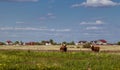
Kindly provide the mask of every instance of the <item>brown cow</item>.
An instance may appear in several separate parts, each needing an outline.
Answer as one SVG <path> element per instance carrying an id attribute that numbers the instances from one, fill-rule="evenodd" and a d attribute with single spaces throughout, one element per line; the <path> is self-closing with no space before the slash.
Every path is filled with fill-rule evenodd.
<path id="1" fill-rule="evenodd" d="M 66 44 L 62 44 L 61 48 L 60 46 L 60 51 L 63 52 L 67 52 L 67 49 Z"/>
<path id="2" fill-rule="evenodd" d="M 99 46 L 91 45 L 91 50 L 95 52 L 99 52 L 100 51 L 100 47 Z"/>

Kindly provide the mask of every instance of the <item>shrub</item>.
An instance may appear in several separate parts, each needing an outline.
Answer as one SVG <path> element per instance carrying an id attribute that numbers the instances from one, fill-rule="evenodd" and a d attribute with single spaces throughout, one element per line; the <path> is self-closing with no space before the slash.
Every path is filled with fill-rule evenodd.
<path id="1" fill-rule="evenodd" d="M 5 45 L 5 43 L 4 42 L 0 42 L 0 45 Z"/>
<path id="2" fill-rule="evenodd" d="M 119 42 L 116 44 L 120 45 L 120 42 Z"/>
<path id="3" fill-rule="evenodd" d="M 76 48 L 80 48 L 79 44 L 78 46 L 77 44 Z"/>
<path id="4" fill-rule="evenodd" d="M 87 43 L 83 45 L 83 48 L 90 48 L 91 46 L 90 45 L 92 44 L 89 43 Z"/>

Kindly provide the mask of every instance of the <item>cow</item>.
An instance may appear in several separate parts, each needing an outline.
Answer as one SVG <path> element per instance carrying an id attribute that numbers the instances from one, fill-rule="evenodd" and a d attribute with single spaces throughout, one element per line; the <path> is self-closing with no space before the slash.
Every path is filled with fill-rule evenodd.
<path id="1" fill-rule="evenodd" d="M 60 46 L 60 51 L 63 52 L 67 52 L 67 49 L 66 44 L 62 44 L 61 48 Z"/>
<path id="2" fill-rule="evenodd" d="M 100 47 L 99 46 L 91 45 L 91 50 L 95 52 L 99 52 L 100 51 Z"/>

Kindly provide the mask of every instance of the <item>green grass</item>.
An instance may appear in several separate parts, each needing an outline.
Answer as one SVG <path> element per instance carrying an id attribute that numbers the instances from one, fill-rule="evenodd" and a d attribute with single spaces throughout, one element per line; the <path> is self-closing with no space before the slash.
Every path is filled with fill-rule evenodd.
<path id="1" fill-rule="evenodd" d="M 0 70 L 88 70 L 90 68 L 92 70 L 120 70 L 120 55 L 114 54 L 102 53 L 86 52 L 69 52 L 65 53 L 59 52 L 46 52 L 30 51 L 19 51 L 7 50 L 5 51 L 0 51 Z"/>

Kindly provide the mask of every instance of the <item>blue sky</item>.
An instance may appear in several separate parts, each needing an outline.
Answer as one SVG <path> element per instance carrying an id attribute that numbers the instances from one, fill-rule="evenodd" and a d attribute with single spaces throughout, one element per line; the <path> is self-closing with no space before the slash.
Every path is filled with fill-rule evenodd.
<path id="1" fill-rule="evenodd" d="M 69 41 L 67 42 L 73 41 L 86 40 L 88 41 L 93 40 L 104 39 L 110 42 L 115 42 L 120 41 L 120 1 L 118 0 L 0 0 L 0 41 L 12 40 L 13 41 L 19 40 L 26 41 L 36 41 L 47 40 L 52 39 L 58 42 L 65 41 Z"/>

